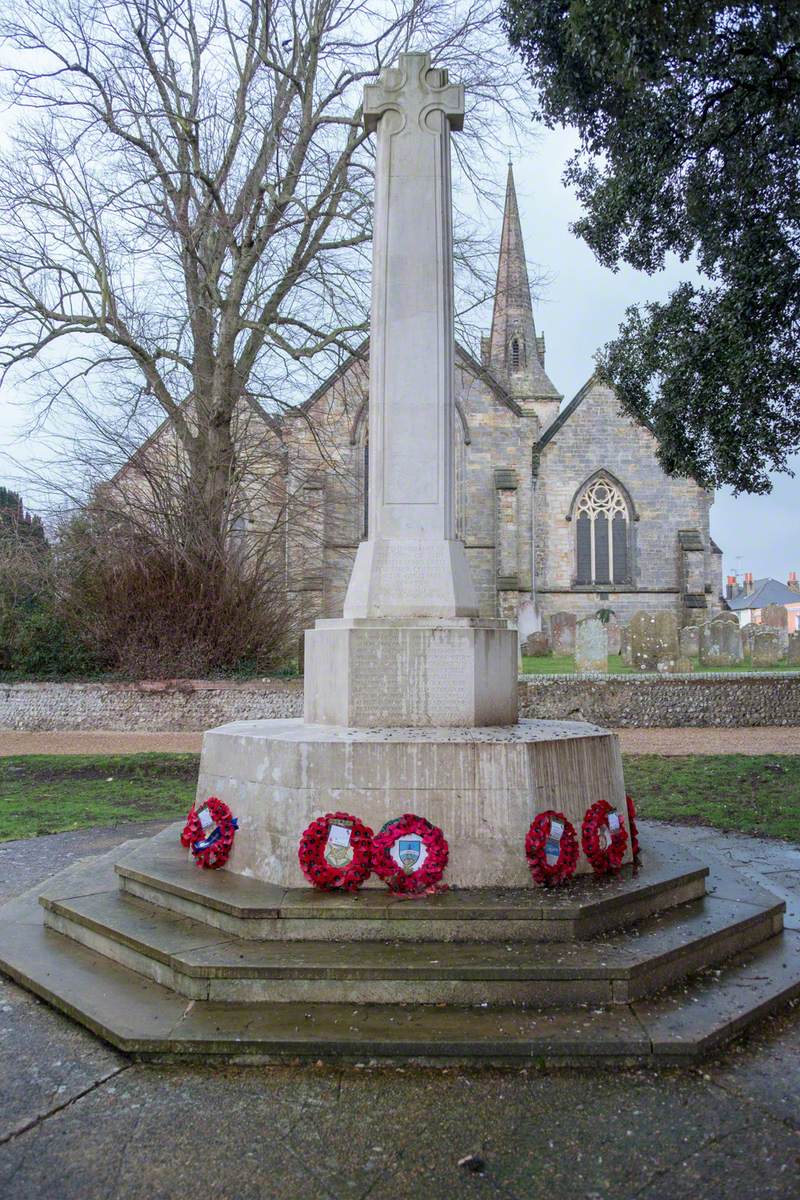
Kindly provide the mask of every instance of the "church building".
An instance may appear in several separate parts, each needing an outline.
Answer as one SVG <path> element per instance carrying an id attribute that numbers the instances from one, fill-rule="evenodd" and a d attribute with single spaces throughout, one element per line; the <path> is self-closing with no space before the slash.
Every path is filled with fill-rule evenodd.
<path id="1" fill-rule="evenodd" d="M 522 637 L 539 628 L 554 611 L 570 611 L 580 618 L 609 607 L 624 624 L 636 610 L 671 610 L 681 622 L 704 618 L 701 610 L 721 607 L 722 555 L 710 536 L 709 515 L 714 496 L 690 479 L 669 477 L 659 466 L 652 432 L 622 412 L 612 387 L 595 372 L 567 404 L 545 369 L 545 336 L 536 332 L 513 174 L 509 167 L 491 330 L 481 341 L 480 362 L 463 346 L 456 344 L 454 453 L 458 537 L 464 540 L 483 616 L 502 616 L 519 623 Z M 278 435 L 283 445 L 288 501 L 286 528 L 287 587 L 297 604 L 303 627 L 319 617 L 340 616 L 356 546 L 366 535 L 369 440 L 368 347 L 367 343 L 306 401 L 280 418 Z M 293 522 L 293 509 L 304 517 Z"/>

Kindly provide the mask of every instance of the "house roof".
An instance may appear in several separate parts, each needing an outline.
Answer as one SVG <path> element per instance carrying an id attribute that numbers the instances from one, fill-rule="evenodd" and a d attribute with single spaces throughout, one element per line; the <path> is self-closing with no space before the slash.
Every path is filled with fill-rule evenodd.
<path id="1" fill-rule="evenodd" d="M 779 605 L 800 604 L 800 593 L 794 591 L 785 584 L 777 580 L 769 578 L 765 578 L 754 581 L 753 591 L 748 594 L 742 593 L 727 600 L 729 607 L 734 611 L 753 609 L 761 609 L 771 604 Z"/>

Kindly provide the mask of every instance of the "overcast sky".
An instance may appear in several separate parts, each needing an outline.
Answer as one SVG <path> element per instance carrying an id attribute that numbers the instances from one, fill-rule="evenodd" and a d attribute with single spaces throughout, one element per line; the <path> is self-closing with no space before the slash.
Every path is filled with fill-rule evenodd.
<path id="1" fill-rule="evenodd" d="M 527 256 L 550 276 L 542 297 L 535 305 L 537 332 L 546 334 L 548 374 L 568 401 L 583 385 L 593 369 L 593 353 L 614 335 L 630 303 L 663 298 L 688 269 L 678 263 L 657 277 L 649 277 L 626 267 L 615 274 L 598 264 L 588 247 L 569 232 L 569 225 L 581 212 L 574 196 L 561 182 L 564 165 L 574 146 L 573 136 L 565 131 L 544 132 L 528 154 L 515 157 L 514 170 Z M 786 581 L 788 570 L 800 570 L 800 549 L 796 535 L 800 477 L 776 476 L 770 496 L 733 498 L 729 493 L 719 492 L 712 510 L 712 535 L 724 552 L 724 572 L 752 571 L 755 577 L 770 576 Z M 800 458 L 795 459 L 795 470 L 800 472 Z"/>
<path id="2" fill-rule="evenodd" d="M 527 255 L 549 277 L 543 293 L 535 305 L 537 328 L 547 336 L 547 372 L 568 402 L 592 372 L 594 351 L 613 336 L 629 303 L 664 297 L 684 271 L 678 263 L 658 277 L 648 277 L 626 268 L 615 274 L 598 265 L 588 248 L 570 233 L 569 224 L 580 212 L 574 197 L 561 183 L 562 170 L 574 144 L 570 132 L 544 132 L 531 149 L 515 158 L 515 175 Z M 780 475 L 770 496 L 734 498 L 726 493 L 718 494 L 712 513 L 712 534 L 724 552 L 724 572 L 751 570 L 756 577 L 771 576 L 785 580 L 790 569 L 800 570 L 800 553 L 795 535 L 800 479 Z M 0 482 L 22 487 L 33 501 L 36 492 L 32 485 L 25 486 L 24 464 L 36 459 L 39 439 L 19 440 L 26 414 L 8 387 L 0 393 Z M 498 177 L 504 179 L 506 166 L 498 161 Z M 498 239 L 500 222 L 496 217 Z"/>

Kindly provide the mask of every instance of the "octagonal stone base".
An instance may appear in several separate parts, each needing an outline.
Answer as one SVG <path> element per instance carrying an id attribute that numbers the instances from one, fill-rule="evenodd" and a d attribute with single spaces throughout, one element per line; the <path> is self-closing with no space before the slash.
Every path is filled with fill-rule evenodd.
<path id="1" fill-rule="evenodd" d="M 505 620 L 471 618 L 394 620 L 355 619 L 320 620 L 305 635 L 305 720 L 310 724 L 324 724 L 370 728 L 405 727 L 513 725 L 517 718 L 518 692 L 517 674 L 518 634 Z"/>
<path id="2" fill-rule="evenodd" d="M 291 888 L 306 885 L 296 858 L 301 833 L 315 817 L 336 809 L 354 814 L 377 832 L 385 822 L 411 811 L 442 827 L 451 849 L 446 881 L 454 887 L 521 887 L 532 885 L 524 853 L 524 839 L 535 813 L 550 808 L 564 812 L 578 832 L 587 806 L 603 797 L 625 813 L 625 791 L 617 736 L 587 723 L 525 720 L 507 727 L 399 729 L 372 730 L 308 724 L 300 720 L 265 720 L 233 723 L 205 733 L 198 785 L 198 803 L 214 794 L 229 803 L 240 825 L 227 869 L 236 873 Z M 577 873 L 592 871 L 581 853 Z"/>

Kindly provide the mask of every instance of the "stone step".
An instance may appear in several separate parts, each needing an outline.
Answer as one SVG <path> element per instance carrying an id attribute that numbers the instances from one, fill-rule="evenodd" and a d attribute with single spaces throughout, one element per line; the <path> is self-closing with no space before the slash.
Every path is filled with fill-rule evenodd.
<path id="1" fill-rule="evenodd" d="M 306 940 L 511 941 L 569 941 L 624 927 L 704 894 L 708 867 L 677 853 L 667 840 L 650 836 L 642 870 L 626 867 L 614 878 L 581 878 L 562 889 L 460 889 L 432 897 L 400 899 L 383 887 L 367 888 L 355 896 L 312 889 L 284 889 L 223 871 L 198 870 L 179 842 L 179 827 L 173 826 L 120 859 L 115 866 L 124 892 L 244 939 Z"/>
<path id="2" fill-rule="evenodd" d="M 57 899 L 41 896 L 47 926 L 190 998 L 217 1001 L 269 1002 L 515 1004 L 557 1006 L 623 1003 L 649 994 L 709 965 L 715 964 L 781 930 L 783 902 L 704 897 L 643 921 L 636 929 L 581 943 L 437 943 L 321 941 L 278 943 L 240 939 L 114 891 Z"/>
<path id="3" fill-rule="evenodd" d="M 149 1060 L 262 1063 L 300 1060 L 401 1061 L 512 1063 L 567 1063 L 592 1067 L 622 1063 L 665 1065 L 698 1059 L 754 1022 L 800 997 L 800 934 L 792 930 L 772 937 L 726 963 L 720 973 L 701 975 L 651 1000 L 597 1010 L 557 1011 L 511 1008 L 404 1007 L 321 1004 L 223 1004 L 188 1000 L 99 954 L 44 928 L 35 893 L 6 904 L 0 926 L 0 967 L 8 975 L 121 1050 Z"/>

